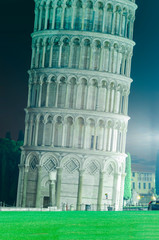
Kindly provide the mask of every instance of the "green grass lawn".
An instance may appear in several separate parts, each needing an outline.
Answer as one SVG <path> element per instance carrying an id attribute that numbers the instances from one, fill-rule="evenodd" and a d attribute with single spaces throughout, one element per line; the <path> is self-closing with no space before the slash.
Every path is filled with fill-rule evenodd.
<path id="1" fill-rule="evenodd" d="M 113 239 L 122 240 L 135 239 L 139 240 L 144 239 L 159 239 L 159 211 L 155 211 L 147 212 L 142 211 L 134 212 L 130 211 L 128 212 L 0 212 L 0 240 L 57 240 L 63 240 L 67 239 L 72 240 L 78 239 L 79 240 L 87 239 L 92 240 L 97 239 Z"/>

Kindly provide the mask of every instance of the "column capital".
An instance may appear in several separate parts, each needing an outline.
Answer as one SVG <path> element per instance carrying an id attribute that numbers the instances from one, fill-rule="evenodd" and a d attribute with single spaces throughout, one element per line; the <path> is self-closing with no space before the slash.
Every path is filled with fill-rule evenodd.
<path id="1" fill-rule="evenodd" d="M 24 173 L 28 173 L 29 169 L 29 165 L 25 165 L 24 171 L 26 172 Z"/>
<path id="2" fill-rule="evenodd" d="M 36 166 L 38 170 L 41 170 L 43 166 L 38 164 Z"/>
<path id="3" fill-rule="evenodd" d="M 64 168 L 60 167 L 55 168 L 57 169 L 57 175 L 61 175 L 63 170 L 63 169 Z"/>
<path id="4" fill-rule="evenodd" d="M 19 170 L 22 170 L 20 169 L 24 168 L 25 165 L 23 164 L 18 164 Z"/>
<path id="5" fill-rule="evenodd" d="M 83 176 L 84 172 L 86 171 L 82 169 L 79 169 L 79 175 L 82 176 Z"/>

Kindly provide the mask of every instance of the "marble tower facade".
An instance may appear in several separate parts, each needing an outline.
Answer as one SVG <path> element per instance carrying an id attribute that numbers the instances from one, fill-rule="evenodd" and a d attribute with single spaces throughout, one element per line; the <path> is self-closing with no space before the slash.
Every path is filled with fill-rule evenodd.
<path id="1" fill-rule="evenodd" d="M 76 210 L 83 210 L 85 205 L 91 205 L 93 210 L 104 210 L 109 206 L 114 206 L 116 210 L 122 210 L 125 173 L 125 155 L 126 136 L 128 121 L 128 100 L 132 79 L 130 78 L 131 62 L 134 44 L 133 40 L 133 33 L 136 5 L 134 0 L 87 0 L 35 0 L 35 17 L 34 32 L 32 36 L 32 53 L 31 68 L 29 72 L 29 79 L 28 102 L 26 112 L 24 145 L 22 149 L 21 162 L 19 166 L 19 177 L 17 199 L 17 206 L 26 207 L 39 207 L 56 206 L 60 209 L 63 204 L 73 205 Z"/>

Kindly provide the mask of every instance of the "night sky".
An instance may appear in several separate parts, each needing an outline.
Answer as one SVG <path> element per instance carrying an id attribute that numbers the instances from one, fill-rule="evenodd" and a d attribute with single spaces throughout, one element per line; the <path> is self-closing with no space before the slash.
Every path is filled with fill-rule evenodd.
<path id="1" fill-rule="evenodd" d="M 136 44 L 134 51 L 132 66 L 132 72 L 131 76 L 134 81 L 132 84 L 129 102 L 129 115 L 131 119 L 129 123 L 127 142 L 127 150 L 131 153 L 133 162 L 147 163 L 147 165 L 155 163 L 156 155 L 159 145 L 159 79 L 158 75 L 159 67 L 159 17 L 158 13 L 159 5 L 159 1 L 155 1 L 153 5 L 153 12 L 150 6 L 150 1 L 146 0 L 137 0 L 138 8 L 136 15 L 134 34 L 134 40 Z M 30 35 L 33 31 L 34 15 L 34 4 L 33 0 L 22 1 L 20 0 L 8 0 L 0 3 L 1 12 L 0 17 L 0 73 L 1 71 L 0 80 L 0 137 L 4 137 L 6 132 L 10 131 L 13 139 L 17 139 L 18 133 L 20 129 L 24 129 L 24 109 L 27 103 L 28 77 L 27 71 L 29 71 L 31 59 L 31 39 Z"/>

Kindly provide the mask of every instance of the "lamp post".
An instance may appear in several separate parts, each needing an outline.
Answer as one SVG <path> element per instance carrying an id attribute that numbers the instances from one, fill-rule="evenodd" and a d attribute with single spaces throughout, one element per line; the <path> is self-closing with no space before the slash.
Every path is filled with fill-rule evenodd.
<path id="1" fill-rule="evenodd" d="M 55 185 L 57 172 L 55 171 L 53 171 L 49 173 L 49 189 L 50 203 L 51 208 L 52 207 L 56 205 L 55 200 Z"/>

